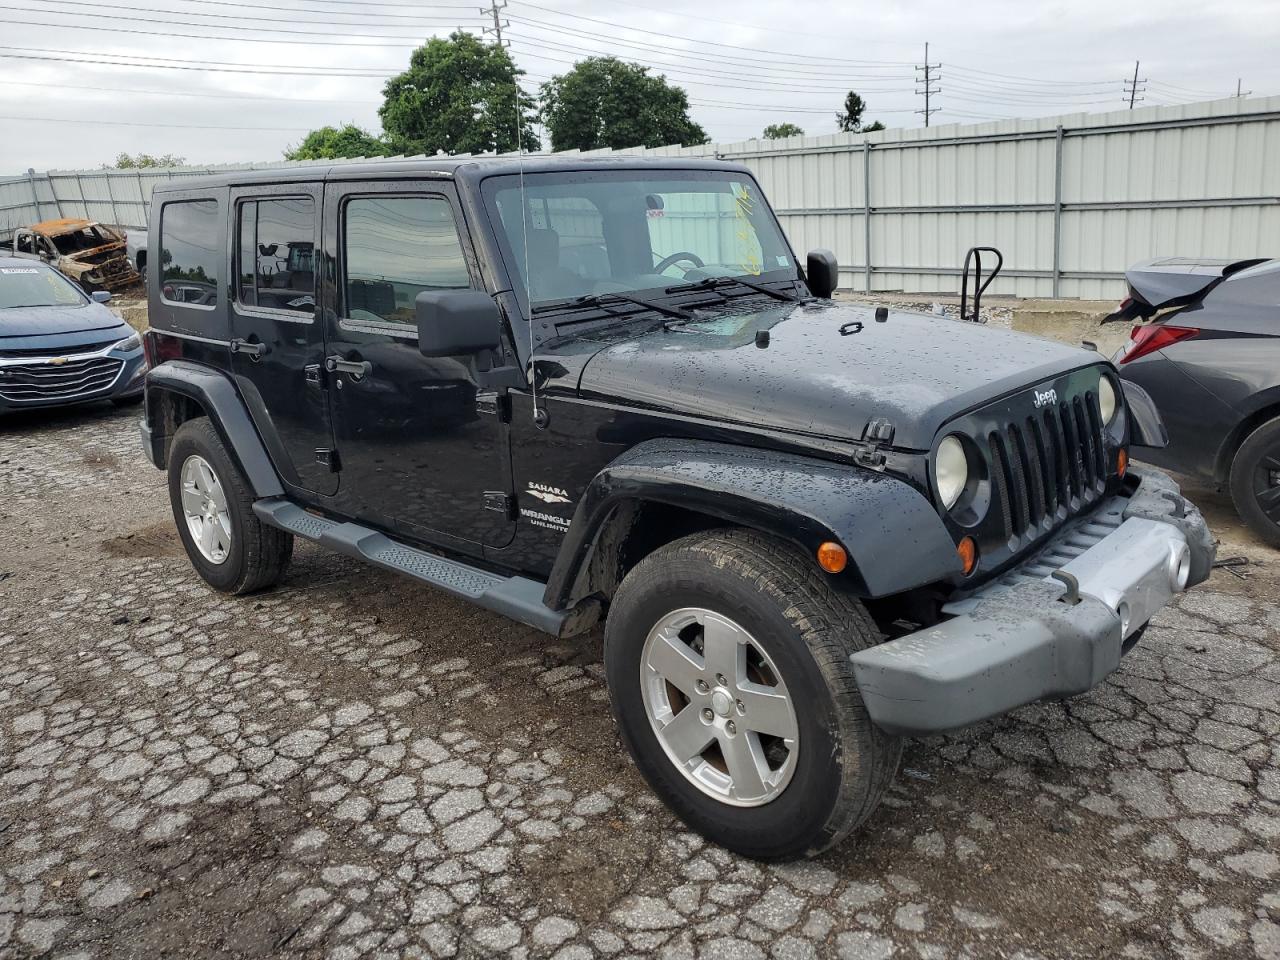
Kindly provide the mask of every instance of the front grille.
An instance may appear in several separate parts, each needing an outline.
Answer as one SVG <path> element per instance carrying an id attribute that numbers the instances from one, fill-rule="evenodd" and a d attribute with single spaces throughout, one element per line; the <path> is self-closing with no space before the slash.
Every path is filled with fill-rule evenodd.
<path id="1" fill-rule="evenodd" d="M 1080 394 L 1011 422 L 988 434 L 993 491 L 1002 516 L 1006 540 L 1037 535 L 1101 497 L 1107 476 L 1099 413 L 1092 393 Z"/>
<path id="2" fill-rule="evenodd" d="M 113 357 L 90 357 L 82 359 L 69 359 L 65 364 L 31 363 L 0 367 L 0 398 L 12 402 L 35 402 L 73 399 L 88 396 L 107 389 L 114 383 L 123 365 L 123 361 Z"/>
<path id="3" fill-rule="evenodd" d="M 8 349 L 0 348 L 0 359 L 27 357 L 50 357 L 51 347 L 47 344 L 38 348 L 22 349 Z M 95 353 L 115 343 L 121 338 L 117 336 L 101 342 L 77 344 L 73 347 L 68 347 L 65 356 L 72 359 L 77 354 Z"/>

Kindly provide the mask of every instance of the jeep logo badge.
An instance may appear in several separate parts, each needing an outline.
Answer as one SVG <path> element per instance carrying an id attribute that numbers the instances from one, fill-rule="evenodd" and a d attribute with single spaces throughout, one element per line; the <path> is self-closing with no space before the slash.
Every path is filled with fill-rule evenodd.
<path id="1" fill-rule="evenodd" d="M 1057 398 L 1056 389 L 1050 388 L 1049 390 L 1043 391 L 1036 390 L 1034 393 L 1034 404 L 1038 409 L 1050 404 L 1057 404 Z"/>

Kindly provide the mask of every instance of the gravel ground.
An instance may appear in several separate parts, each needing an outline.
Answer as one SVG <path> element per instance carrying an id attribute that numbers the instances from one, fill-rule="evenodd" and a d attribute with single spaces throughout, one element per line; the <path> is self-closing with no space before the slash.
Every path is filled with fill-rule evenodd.
<path id="1" fill-rule="evenodd" d="M 5 421 L 0 443 L 0 957 L 482 957 L 1022 957 L 1280 957 L 1280 625 L 1273 553 L 1248 541 L 1215 495 L 1205 493 L 1207 511 L 1230 553 L 1268 562 L 1239 579 L 1225 570 L 1160 616 L 1119 672 L 1090 696 L 1032 707 L 952 737 L 910 741 L 890 799 L 844 846 L 814 862 L 765 867 L 705 845 L 655 802 L 617 742 L 601 677 L 599 634 L 561 643 L 397 577 L 301 545 L 286 583 L 255 598 L 226 599 L 198 582 L 176 544 L 161 475 L 141 460 L 133 412 L 98 408 Z"/>

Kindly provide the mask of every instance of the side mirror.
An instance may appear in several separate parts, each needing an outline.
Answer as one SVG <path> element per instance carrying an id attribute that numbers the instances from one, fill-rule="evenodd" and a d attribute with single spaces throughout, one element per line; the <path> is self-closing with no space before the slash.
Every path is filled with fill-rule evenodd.
<path id="1" fill-rule="evenodd" d="M 414 298 L 420 351 L 426 357 L 447 357 L 477 354 L 486 350 L 497 350 L 501 345 L 501 313 L 498 306 L 488 294 L 472 290 L 422 291 Z"/>
<path id="2" fill-rule="evenodd" d="M 110 291 L 102 290 L 96 290 L 91 292 L 90 297 L 94 302 L 104 304 L 111 301 L 113 296 Z"/>
<path id="3" fill-rule="evenodd" d="M 806 275 L 811 294 L 820 298 L 829 299 L 838 286 L 838 266 L 835 256 L 830 250 L 821 248 L 810 251 L 807 256 Z"/>

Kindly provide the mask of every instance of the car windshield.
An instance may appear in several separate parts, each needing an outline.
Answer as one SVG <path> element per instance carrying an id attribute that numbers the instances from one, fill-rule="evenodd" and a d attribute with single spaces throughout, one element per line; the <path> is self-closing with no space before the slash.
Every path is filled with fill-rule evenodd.
<path id="1" fill-rule="evenodd" d="M 527 287 L 533 307 L 586 297 L 633 293 L 648 299 L 662 296 L 668 287 L 720 277 L 783 279 L 796 276 L 796 268 L 780 229 L 753 179 L 738 173 L 633 170 L 602 173 L 542 173 L 492 178 L 485 183 L 485 195 L 514 278 Z"/>
<path id="2" fill-rule="evenodd" d="M 23 307 L 80 306 L 86 302 L 76 287 L 55 271 L 43 266 L 0 266 L 0 309 Z"/>

